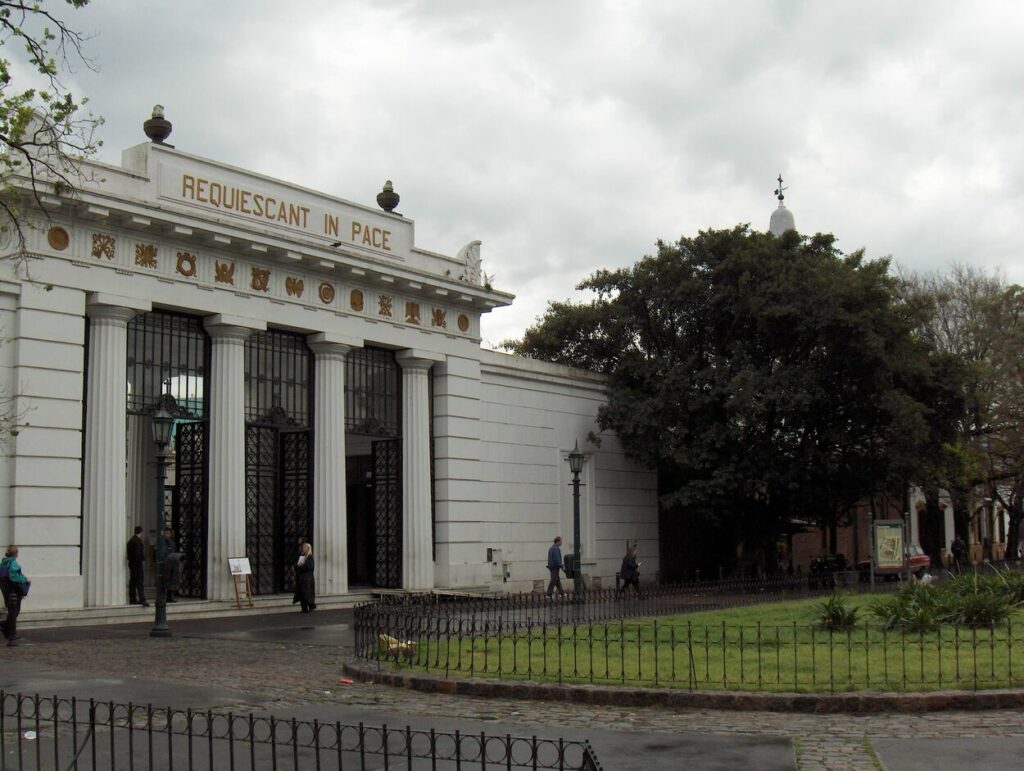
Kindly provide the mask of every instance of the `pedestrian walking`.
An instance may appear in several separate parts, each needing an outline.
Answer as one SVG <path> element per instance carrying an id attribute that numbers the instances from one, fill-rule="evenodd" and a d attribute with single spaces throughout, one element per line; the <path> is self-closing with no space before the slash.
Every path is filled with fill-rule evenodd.
<path id="1" fill-rule="evenodd" d="M 551 598 L 556 588 L 560 596 L 564 596 L 565 593 L 560 582 L 560 571 L 563 570 L 563 562 L 560 548 L 562 541 L 561 536 L 556 536 L 548 552 L 547 565 L 550 575 L 550 580 L 546 592 L 547 597 Z"/>
<path id="2" fill-rule="evenodd" d="M 164 529 L 164 565 L 165 591 L 166 603 L 176 602 L 176 594 L 178 590 L 180 567 L 182 557 L 173 534 L 173 529 L 169 526 Z"/>
<path id="3" fill-rule="evenodd" d="M 7 612 L 7 617 L 0 626 L 7 641 L 7 646 L 19 646 L 21 638 L 17 633 L 17 621 L 20 611 L 22 600 L 28 595 L 31 582 L 23 573 L 20 565 L 17 560 L 19 552 L 18 547 L 11 544 L 7 549 L 4 557 L 0 562 L 0 591 L 2 591 Z"/>
<path id="4" fill-rule="evenodd" d="M 637 550 L 636 546 L 630 546 L 627 550 L 620 567 L 620 576 L 621 582 L 617 592 L 620 596 L 624 595 L 627 587 L 633 585 L 637 595 L 640 595 L 639 580 L 639 568 L 640 564 L 637 560 Z"/>
<path id="5" fill-rule="evenodd" d="M 958 534 L 954 539 L 951 545 L 951 550 L 955 568 L 959 571 L 969 566 L 969 556 L 967 544 L 962 537 Z"/>
<path id="6" fill-rule="evenodd" d="M 129 603 L 148 607 L 149 603 L 145 600 L 144 575 L 145 546 L 142 536 L 143 530 L 142 526 L 135 526 L 133 535 L 128 541 L 126 550 L 129 569 Z"/>
<path id="7" fill-rule="evenodd" d="M 295 568 L 296 589 L 292 604 L 301 603 L 301 613 L 308 613 L 316 609 L 315 596 L 315 582 L 314 573 L 315 565 L 310 543 L 303 543 L 301 549 L 301 553 Z"/>

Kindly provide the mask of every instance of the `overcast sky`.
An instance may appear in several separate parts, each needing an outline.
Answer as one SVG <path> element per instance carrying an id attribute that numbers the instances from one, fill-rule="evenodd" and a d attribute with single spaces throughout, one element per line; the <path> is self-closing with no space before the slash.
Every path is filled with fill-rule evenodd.
<path id="1" fill-rule="evenodd" d="M 417 246 L 452 255 L 470 240 L 481 239 L 484 268 L 498 288 L 518 295 L 514 305 L 484 317 L 484 345 L 520 334 L 552 300 L 573 296 L 575 284 L 597 268 L 626 265 L 653 251 L 655 241 L 743 223 L 767 230 L 778 173 L 790 188 L 785 199 L 801 232 L 833 231 L 845 252 L 862 247 L 873 257 L 888 255 L 909 271 L 945 270 L 954 260 L 1003 271 L 1009 280 L 1024 283 L 1020 228 L 1024 199 L 1024 5 L 1017 2 L 619 2 L 536 0 L 455 0 L 374 2 L 249 0 L 97 0 L 80 12 L 49 0 L 77 29 L 94 34 L 86 49 L 99 71 L 79 70 L 69 81 L 104 119 L 102 160 L 118 163 L 122 149 L 145 139 L 140 127 L 155 102 L 165 105 L 177 148 L 369 205 L 388 178 L 403 198 L 398 210 L 415 220 Z"/>

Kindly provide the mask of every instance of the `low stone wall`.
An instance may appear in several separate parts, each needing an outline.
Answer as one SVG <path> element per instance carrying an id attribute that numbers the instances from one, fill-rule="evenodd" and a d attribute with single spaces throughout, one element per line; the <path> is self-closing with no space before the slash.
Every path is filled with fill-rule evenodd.
<path id="1" fill-rule="evenodd" d="M 720 691 L 692 691 L 681 689 L 662 689 L 609 685 L 576 685 L 483 679 L 453 678 L 381 669 L 360 665 L 344 664 L 345 675 L 357 681 L 378 683 L 428 692 L 472 696 L 557 701 L 618 706 L 747 710 L 811 713 L 864 713 L 1010 709 L 1024 707 L 1024 690 L 942 691 L 923 693 L 899 693 L 865 692 L 811 694 Z"/>

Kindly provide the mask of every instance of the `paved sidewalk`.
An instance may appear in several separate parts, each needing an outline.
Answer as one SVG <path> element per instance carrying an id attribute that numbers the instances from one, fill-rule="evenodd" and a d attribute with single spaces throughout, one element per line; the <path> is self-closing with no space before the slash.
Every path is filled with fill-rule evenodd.
<path id="1" fill-rule="evenodd" d="M 268 711 L 281 716 L 467 729 L 591 739 L 606 770 L 639 769 L 862 769 L 900 771 L 927 767 L 941 770 L 963 768 L 964 757 L 986 758 L 985 769 L 1017 769 L 1024 754 L 1024 710 L 1013 710 L 876 715 L 824 715 L 682 709 L 633 708 L 427 694 L 373 684 L 340 684 L 341 668 L 352 648 L 351 611 L 317 612 L 308 616 L 292 613 L 185 621 L 174 624 L 171 639 L 149 639 L 147 624 L 26 630 L 26 646 L 1 649 L 0 688 L 199 708 Z"/>

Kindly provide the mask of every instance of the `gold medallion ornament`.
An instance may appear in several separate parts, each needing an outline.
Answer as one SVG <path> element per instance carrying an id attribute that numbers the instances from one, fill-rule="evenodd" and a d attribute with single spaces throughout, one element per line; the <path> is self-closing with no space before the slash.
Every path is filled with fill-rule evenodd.
<path id="1" fill-rule="evenodd" d="M 360 312 L 364 309 L 364 297 L 362 291 L 358 289 L 353 289 L 350 294 L 350 306 L 353 311 Z"/>
<path id="2" fill-rule="evenodd" d="M 180 274 L 186 277 L 191 277 L 195 276 L 196 270 L 196 256 L 187 252 L 177 252 L 177 258 L 176 271 Z"/>
<path id="3" fill-rule="evenodd" d="M 405 307 L 406 322 L 413 324 L 420 324 L 420 305 L 416 302 L 407 301 Z"/>
<path id="4" fill-rule="evenodd" d="M 291 276 L 287 276 L 285 282 L 286 293 L 290 296 L 301 298 L 304 289 L 304 281 L 299 278 Z"/>
<path id="5" fill-rule="evenodd" d="M 112 235 L 101 233 L 94 233 L 92 236 L 92 243 L 91 256 L 96 258 L 103 257 L 110 259 L 114 258 L 115 239 Z"/>
<path id="6" fill-rule="evenodd" d="M 235 263 L 222 263 L 219 261 L 215 261 L 215 282 L 234 285 L 234 277 Z"/>
<path id="7" fill-rule="evenodd" d="M 269 291 L 269 284 L 270 270 L 256 267 L 252 267 L 251 272 L 251 287 L 253 290 L 267 292 Z"/>
<path id="8" fill-rule="evenodd" d="M 470 324 L 469 317 L 465 314 L 460 314 L 457 319 L 457 323 L 459 330 L 463 332 L 467 332 L 469 328 Z"/>
<path id="9" fill-rule="evenodd" d="M 335 299 L 336 291 L 333 285 L 326 282 L 322 282 L 319 287 L 319 299 L 325 304 L 330 304 Z"/>
<path id="10" fill-rule="evenodd" d="M 137 243 L 135 249 L 135 264 L 142 267 L 153 268 L 158 268 L 157 257 L 157 246 L 154 244 L 149 244 Z"/>
<path id="11" fill-rule="evenodd" d="M 382 295 L 378 299 L 378 304 L 379 316 L 392 317 L 392 299 L 390 296 Z"/>
<path id="12" fill-rule="evenodd" d="M 56 250 L 61 251 L 65 250 L 68 246 L 70 242 L 70 237 L 67 231 L 61 227 L 52 227 L 48 232 L 47 237 L 48 243 L 50 247 Z"/>
<path id="13" fill-rule="evenodd" d="M 433 308 L 431 318 L 431 326 L 436 327 L 447 328 L 446 315 L 445 309 Z"/>

